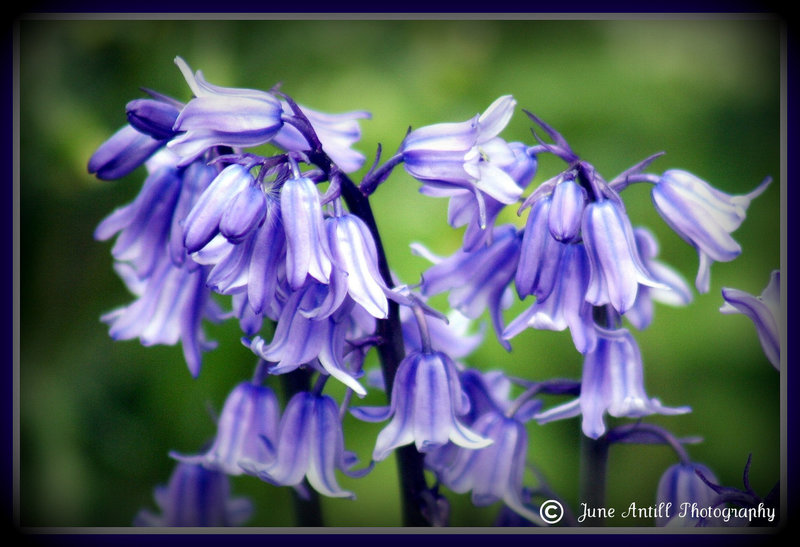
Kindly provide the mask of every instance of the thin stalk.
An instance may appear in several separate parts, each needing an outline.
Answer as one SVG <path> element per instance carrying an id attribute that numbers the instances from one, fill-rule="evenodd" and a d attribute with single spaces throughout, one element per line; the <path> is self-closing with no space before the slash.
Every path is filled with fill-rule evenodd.
<path id="1" fill-rule="evenodd" d="M 605 501 L 606 477 L 609 444 L 604 436 L 596 440 L 581 434 L 580 490 L 579 499 L 580 504 L 585 503 L 587 508 L 603 510 Z M 581 525 L 588 527 L 604 526 L 604 521 L 602 515 L 599 516 L 595 513 L 589 513 Z"/>

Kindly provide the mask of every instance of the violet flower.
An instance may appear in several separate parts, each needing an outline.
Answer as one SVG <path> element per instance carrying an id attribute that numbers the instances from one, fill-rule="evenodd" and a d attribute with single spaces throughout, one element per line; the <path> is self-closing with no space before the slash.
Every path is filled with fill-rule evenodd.
<path id="1" fill-rule="evenodd" d="M 257 386 L 250 382 L 242 382 L 233 389 L 226 399 L 217 424 L 217 434 L 211 447 L 204 454 L 189 456 L 171 452 L 170 456 L 182 462 L 202 465 L 209 469 L 219 471 L 228 475 L 239 475 L 244 472 L 237 463 L 242 459 L 252 459 L 258 461 L 267 461 L 274 456 L 272 446 L 277 437 L 279 414 L 278 401 L 274 392 L 266 386 Z"/>
<path id="2" fill-rule="evenodd" d="M 157 344 L 172 345 L 180 341 L 188 368 L 194 378 L 199 375 L 202 363 L 202 352 L 212 349 L 217 345 L 206 340 L 201 327 L 203 318 L 216 322 L 226 318 L 205 287 L 206 271 L 201 268 L 190 269 L 186 266 L 175 266 L 170 260 L 162 260 L 150 276 L 142 280 L 128 263 L 119 262 L 115 264 L 115 269 L 130 290 L 137 298 L 133 303 L 102 315 L 101 320 L 110 325 L 109 334 L 114 340 L 126 340 L 137 338 L 146 346 Z"/>
<path id="3" fill-rule="evenodd" d="M 634 305 L 640 284 L 653 287 L 665 287 L 654 279 L 644 266 L 635 243 L 631 224 L 620 203 L 614 200 L 605 199 L 587 204 L 584 213 L 582 227 L 582 236 L 589 259 L 591 275 L 586 300 L 596 306 L 611 304 L 620 314 L 624 314 Z"/>
<path id="4" fill-rule="evenodd" d="M 269 93 L 256 90 L 214 86 L 205 81 L 201 71 L 192 74 L 191 70 L 182 58 L 176 57 L 175 62 L 183 74 L 194 96 L 182 109 L 175 122 L 173 130 L 183 132 L 166 145 L 182 158 L 181 164 L 189 163 L 202 154 L 208 149 L 215 146 L 242 147 L 252 147 L 264 144 L 270 141 L 282 127 L 282 109 L 280 101 Z"/>
<path id="5" fill-rule="evenodd" d="M 447 291 L 449 305 L 471 319 L 477 319 L 485 310 L 489 310 L 494 328 L 501 343 L 509 350 L 510 346 L 507 341 L 501 338 L 504 328 L 502 311 L 511 304 L 509 285 L 517 270 L 521 238 L 514 225 L 505 225 L 494 228 L 491 243 L 472 252 L 458 251 L 446 258 L 435 256 L 422 245 L 414 244 L 412 250 L 435 264 L 423 273 L 421 287 L 422 295 L 429 296 Z"/>
<path id="6" fill-rule="evenodd" d="M 305 282 L 308 275 L 322 283 L 329 283 L 331 272 L 330 252 L 324 226 L 322 209 L 319 193 L 313 182 L 308 177 L 296 177 L 285 181 L 281 190 L 281 216 L 287 243 L 286 268 L 287 278 L 291 287 L 297 291 Z"/>
<path id="7" fill-rule="evenodd" d="M 780 328 L 782 324 L 780 302 L 780 274 L 779 270 L 774 270 L 771 274 L 769 283 L 759 296 L 755 296 L 740 290 L 732 288 L 722 288 L 722 295 L 725 302 L 720 309 L 720 313 L 729 314 L 741 313 L 753 321 L 763 350 L 768 359 L 776 369 L 780 370 L 781 336 Z"/>
<path id="8" fill-rule="evenodd" d="M 281 486 L 299 486 L 305 477 L 317 492 L 330 497 L 345 497 L 354 499 L 355 495 L 339 486 L 335 474 L 336 469 L 354 477 L 362 476 L 372 468 L 356 471 L 349 470 L 356 462 L 354 454 L 345 451 L 343 432 L 337 405 L 330 396 L 301 392 L 294 395 L 288 403 L 281 419 L 275 444 L 276 454 L 273 460 L 266 462 L 245 458 L 239 462 L 243 470 L 269 483 Z"/>
<path id="9" fill-rule="evenodd" d="M 216 527 L 239 526 L 245 523 L 253 513 L 252 503 L 247 498 L 231 497 L 229 477 L 223 473 L 205 468 L 199 464 L 177 463 L 167 486 L 160 486 L 155 489 L 155 500 L 161 511 L 160 516 L 148 510 L 141 510 L 134 519 L 133 526 L 174 527 Z"/>
<path id="10" fill-rule="evenodd" d="M 384 460 L 396 448 L 413 443 L 421 453 L 444 445 L 449 441 L 468 448 L 481 448 L 489 445 L 491 441 L 479 435 L 461 423 L 459 417 L 468 412 L 469 406 L 460 384 L 455 364 L 448 356 L 440 352 L 428 350 L 411 353 L 400 362 L 392 389 L 389 407 L 351 407 L 350 412 L 359 420 L 376 422 L 392 418 L 389 424 L 379 433 L 372 457 L 374 461 Z"/>
<path id="11" fill-rule="evenodd" d="M 693 517 L 691 511 L 684 511 L 686 507 L 684 504 L 695 504 L 699 507 L 706 508 L 715 506 L 718 494 L 696 474 L 699 470 L 710 482 L 717 482 L 714 474 L 704 465 L 688 462 L 680 462 L 669 467 L 660 478 L 657 490 L 656 503 L 671 504 L 671 511 L 667 511 L 656 517 L 656 525 L 674 527 L 692 527 L 700 525 L 700 519 Z"/>
<path id="12" fill-rule="evenodd" d="M 560 267 L 561 256 L 564 252 L 565 245 L 554 238 L 549 229 L 549 218 L 552 205 L 552 195 L 547 195 L 534 201 L 528 216 L 522 238 L 520 252 L 520 256 L 514 278 L 516 290 L 520 298 L 524 298 L 529 295 L 534 295 L 539 299 L 546 298 L 553 289 Z"/>
<path id="13" fill-rule="evenodd" d="M 88 163 L 88 172 L 103 180 L 114 180 L 124 177 L 140 166 L 159 149 L 165 144 L 165 140 L 159 140 L 137 130 L 129 125 L 125 125 L 100 146 L 91 157 Z"/>
<path id="14" fill-rule="evenodd" d="M 597 337 L 594 326 L 592 306 L 585 299 L 590 273 L 589 262 L 583 245 L 577 244 L 564 245 L 552 240 L 561 250 L 559 259 L 554 263 L 557 267 L 548 274 L 549 280 L 547 284 L 552 286 L 547 295 L 538 298 L 529 308 L 508 324 L 503 333 L 504 339 L 511 339 L 527 328 L 561 331 L 569 328 L 576 349 L 584 354 L 594 349 Z"/>
<path id="15" fill-rule="evenodd" d="M 681 170 L 667 170 L 651 191 L 652 200 L 658 212 L 674 231 L 697 250 L 699 257 L 699 266 L 695 283 L 697 290 L 703 293 L 708 292 L 710 283 L 710 266 L 714 261 L 723 262 L 731 261 L 741 253 L 741 246 L 729 235 L 739 227 L 746 216 L 746 211 L 751 201 L 764 192 L 772 181 L 768 178 L 752 191 L 743 195 L 729 195 L 714 188 L 704 181 L 692 174 Z"/>
<path id="16" fill-rule="evenodd" d="M 641 330 L 649 326 L 653 318 L 653 302 L 658 302 L 673 306 L 681 306 L 689 304 L 693 298 L 691 289 L 682 276 L 672 268 L 654 259 L 658 254 L 658 244 L 653 234 L 645 228 L 637 227 L 634 231 L 634 236 L 639 254 L 645 267 L 654 279 L 664 286 L 664 288 L 641 285 L 638 290 L 635 302 L 632 308 L 627 311 L 625 316 L 636 328 Z"/>
<path id="17" fill-rule="evenodd" d="M 540 423 L 582 415 L 582 432 L 589 437 L 595 440 L 605 433 L 604 413 L 617 417 L 636 418 L 653 414 L 673 415 L 685 413 L 691 410 L 687 407 L 672 408 L 663 406 L 658 399 L 648 397 L 644 389 L 643 380 L 643 369 L 641 355 L 634 339 L 626 329 L 608 330 L 597 327 L 597 342 L 593 351 L 587 353 L 584 359 L 580 394 L 577 399 L 537 414 L 536 419 Z"/>
<path id="18" fill-rule="evenodd" d="M 442 123 L 420 128 L 409 133 L 401 146 L 404 164 L 407 171 L 426 186 L 436 189 L 456 190 L 465 188 L 475 193 L 481 191 L 504 204 L 514 203 L 521 195 L 522 189 L 510 175 L 495 164 L 495 159 L 502 163 L 515 156 L 506 143 L 497 137 L 509 122 L 517 102 L 509 94 L 499 98 L 489 106 L 485 112 L 465 122 L 455 123 Z"/>
<path id="19" fill-rule="evenodd" d="M 357 119 L 370 119 L 371 113 L 360 111 L 332 114 L 315 111 L 304 106 L 298 105 L 308 120 L 321 143 L 323 150 L 344 173 L 351 173 L 361 168 L 365 160 L 365 156 L 360 152 L 354 150 L 350 147 L 361 138 L 361 130 Z M 289 124 L 284 124 L 273 138 L 272 143 L 288 151 L 296 151 L 301 152 L 309 150 L 310 145 L 297 128 Z M 282 101 L 282 108 L 285 115 L 293 115 L 293 111 L 286 101 Z"/>

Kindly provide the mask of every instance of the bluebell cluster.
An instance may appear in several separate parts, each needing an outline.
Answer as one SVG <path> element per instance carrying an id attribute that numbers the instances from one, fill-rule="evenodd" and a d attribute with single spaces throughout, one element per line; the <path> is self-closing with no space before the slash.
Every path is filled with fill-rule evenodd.
<path id="1" fill-rule="evenodd" d="M 694 293 L 681 274 L 659 260 L 659 246 L 651 230 L 632 226 L 621 194 L 630 184 L 651 184 L 654 209 L 699 255 L 696 290 L 708 292 L 711 263 L 736 259 L 742 250 L 731 235 L 745 219 L 748 204 L 769 187 L 768 178 L 747 195 L 727 195 L 691 173 L 673 169 L 657 175 L 646 172 L 659 153 L 608 180 L 575 153 L 560 134 L 529 111 L 535 143 L 508 142 L 500 136 L 518 108 L 511 94 L 498 98 L 484 112 L 462 122 L 437 124 L 410 130 L 393 156 L 372 166 L 357 186 L 350 177 L 364 166 L 366 156 L 355 150 L 367 112 L 321 113 L 299 104 L 277 87 L 266 91 L 215 86 L 179 58 L 175 60 L 193 96 L 186 104 L 153 91 L 127 104 L 128 124 L 99 147 L 89 162 L 89 171 L 102 180 L 121 179 L 144 165 L 147 175 L 138 197 L 99 223 L 96 239 L 112 239 L 116 271 L 136 298 L 103 316 L 114 340 L 138 339 L 143 345 L 180 343 L 192 377 L 201 374 L 203 354 L 216 346 L 204 334 L 204 321 L 238 320 L 243 351 L 253 352 L 255 373 L 232 389 L 220 413 L 215 440 L 196 454 L 170 453 L 178 464 L 168 487 L 156 492 L 163 516 L 141 513 L 138 525 L 240 525 L 250 508 L 229 498 L 227 476 L 247 474 L 308 496 L 309 488 L 324 496 L 356 498 L 337 483 L 337 473 L 361 478 L 401 447 L 414 446 L 439 487 L 469 495 L 477 507 L 500 503 L 528 524 L 547 525 L 537 509 L 543 486 L 526 484 L 528 424 L 580 417 L 584 436 L 635 439 L 636 427 L 624 433 L 608 428 L 605 416 L 638 419 L 649 415 L 686 413 L 690 408 L 666 406 L 645 392 L 642 358 L 633 333 L 651 325 L 655 304 L 688 305 Z M 391 272 L 368 201 L 401 164 L 425 195 L 448 199 L 447 222 L 464 233 L 462 247 L 450 256 L 438 256 L 416 241 L 410 249 L 432 263 L 419 279 L 405 284 Z M 526 329 L 569 331 L 584 368 L 579 381 L 534 381 L 467 365 L 465 360 L 484 339 L 470 324 L 488 312 L 496 341 L 510 350 L 510 341 Z M 723 313 L 744 313 L 754 321 L 768 359 L 777 367 L 780 359 L 778 272 L 761 297 L 725 288 Z M 711 501 L 715 491 L 692 470 L 701 468 L 711 482 L 712 472 L 690 460 L 681 443 L 663 429 L 653 428 L 639 440 L 671 444 L 682 461 L 666 471 L 658 499 Z M 347 413 L 361 421 L 384 422 L 369 462 L 362 465 L 347 447 L 343 418 Z M 308 388 L 295 391 L 283 409 L 266 378 L 299 372 L 313 375 Z M 565 168 L 528 193 L 543 153 L 560 159 Z M 381 352 L 381 371 L 366 373 L 365 356 L 399 340 L 401 347 L 394 362 Z M 431 524 L 446 522 L 447 503 L 430 488 L 418 496 L 436 499 L 426 512 Z M 385 390 L 388 400 L 384 407 L 352 404 L 352 396 L 363 398 L 371 390 Z M 504 314 L 516 295 L 530 306 L 506 324 Z M 507 206 L 526 218 L 523 227 L 498 222 Z M 324 391 L 330 377 L 347 387 L 341 401 Z M 445 293 L 451 309 L 444 314 L 427 303 L 431 297 Z M 543 394 L 570 396 L 568 402 L 543 409 Z M 231 296 L 228 310 L 214 294 Z"/>

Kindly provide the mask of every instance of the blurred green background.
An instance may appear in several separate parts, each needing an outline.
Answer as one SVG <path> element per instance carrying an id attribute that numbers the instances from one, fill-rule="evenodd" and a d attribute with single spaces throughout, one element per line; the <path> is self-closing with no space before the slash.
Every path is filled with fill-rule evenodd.
<path id="1" fill-rule="evenodd" d="M 93 227 L 113 209 L 134 199 L 143 179 L 141 170 L 120 181 L 102 182 L 87 174 L 86 163 L 93 150 L 125 122 L 124 105 L 148 87 L 187 101 L 190 92 L 172 59 L 178 54 L 216 85 L 266 89 L 278 82 L 298 102 L 322 111 L 370 110 L 358 148 L 371 160 L 379 141 L 387 152 L 395 151 L 408 126 L 466 120 L 507 92 L 558 130 L 608 179 L 654 152 L 665 151 L 650 172 L 686 168 L 728 193 L 745 193 L 770 174 L 776 181 L 750 208 L 746 222 L 734 235 L 745 251 L 735 262 L 713 265 L 711 291 L 686 308 L 657 307 L 653 326 L 636 335 L 643 353 L 647 393 L 672 406 L 691 405 L 690 415 L 648 418 L 682 436 L 702 436 L 703 442 L 688 448 L 692 457 L 713 469 L 722 483 L 740 488 L 748 453 L 754 455 L 750 478 L 754 490 L 765 496 L 781 474 L 780 378 L 761 352 L 754 328 L 744 316 L 719 315 L 720 287 L 733 286 L 758 295 L 780 263 L 780 27 L 776 20 L 520 20 L 514 21 L 82 20 L 19 21 L 20 94 L 20 521 L 23 526 L 128 526 L 140 507 L 155 509 L 152 488 L 167 481 L 173 466 L 167 451 L 194 452 L 215 433 L 209 409 L 218 411 L 232 385 L 251 376 L 254 358 L 240 343 L 237 324 L 206 325 L 206 331 L 220 346 L 206 355 L 200 378 L 191 379 L 178 347 L 141 347 L 136 341 L 113 343 L 99 315 L 132 300 L 112 270 L 111 243 L 93 240 Z M 449 254 L 459 246 L 461 234 L 446 225 L 446 201 L 420 196 L 417 183 L 399 168 L 372 199 L 392 267 L 404 282 L 415 283 L 427 262 L 410 254 L 408 243 L 421 240 L 435 253 Z M 504 352 L 488 329 L 485 344 L 467 362 L 484 370 L 499 368 L 534 379 L 580 377 L 581 363 L 567 332 L 526 332 L 514 340 L 512 353 Z M 323 500 L 324 517 L 333 526 L 400 526 L 394 461 L 389 459 L 360 481 L 340 476 L 342 485 L 357 492 L 357 501 Z M 610 454 L 607 507 L 653 504 L 660 473 L 677 460 L 665 446 L 614 446 Z M 557 493 L 577 505 L 579 424 L 576 419 L 540 426 L 530 423 L 531 457 Z M 668 229 L 650 204 L 649 188 L 639 184 L 624 192 L 633 223 L 650 227 L 661 243 L 660 259 L 674 266 L 693 284 L 697 266 L 696 252 Z M 232 480 L 234 493 L 252 497 L 257 507 L 252 526 L 294 526 L 289 493 L 248 476 Z M 453 526 L 490 526 L 499 507 L 473 509 L 464 496 L 450 494 Z M 366 461 L 382 424 L 368 424 L 347 435 L 346 445 Z M 519 111 L 502 136 L 533 143 L 527 118 Z M 554 175 L 561 165 L 544 157 L 534 185 Z M 649 520 L 616 520 L 610 524 L 650 526 Z M 507 322 L 529 302 L 508 310 Z M 380 393 L 368 395 L 367 402 L 382 403 Z M 511 211 L 503 221 L 522 223 Z"/>

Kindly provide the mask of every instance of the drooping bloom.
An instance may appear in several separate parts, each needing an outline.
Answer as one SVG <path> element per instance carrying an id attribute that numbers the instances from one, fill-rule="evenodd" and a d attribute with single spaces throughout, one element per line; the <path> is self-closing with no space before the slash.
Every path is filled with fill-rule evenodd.
<path id="1" fill-rule="evenodd" d="M 109 333 L 114 340 L 126 340 L 138 338 L 144 346 L 159 344 L 172 345 L 180 341 L 188 368 L 195 378 L 199 375 L 202 363 L 202 352 L 213 349 L 217 344 L 206 340 L 202 328 L 202 320 L 220 321 L 225 317 L 205 286 L 206 272 L 203 268 L 190 269 L 188 265 L 176 266 L 168 259 L 161 261 L 149 277 L 141 279 L 129 264 L 121 262 L 115 263 L 115 269 L 128 288 L 138 298 L 130 304 L 102 315 L 101 319 L 110 325 Z"/>
<path id="2" fill-rule="evenodd" d="M 488 308 L 496 334 L 505 348 L 509 348 L 508 342 L 501 338 L 504 328 L 502 312 L 510 303 L 510 292 L 509 285 L 517 270 L 517 262 L 519 257 L 521 237 L 513 225 L 503 225 L 493 229 L 491 244 L 466 253 L 462 248 L 449 257 L 444 258 L 436 256 L 420 245 L 416 244 L 411 248 L 414 252 L 431 260 L 435 264 L 423 273 L 421 289 L 424 296 L 429 296 L 448 291 L 449 305 L 471 319 L 476 319 Z"/>
<path id="3" fill-rule="evenodd" d="M 321 143 L 323 150 L 343 172 L 348 173 L 356 171 L 361 168 L 365 160 L 365 155 L 351 148 L 361 137 L 361 131 L 358 120 L 371 118 L 370 112 L 358 111 L 334 114 L 320 112 L 298 105 L 310 123 Z M 309 144 L 297 128 L 289 124 L 284 124 L 272 140 L 273 144 L 289 151 L 305 151 L 309 150 Z M 287 103 L 283 100 L 282 107 L 284 114 L 291 115 L 293 112 Z"/>
<path id="4" fill-rule="evenodd" d="M 743 195 L 729 195 L 714 188 L 706 182 L 692 174 L 681 170 L 667 170 L 651 191 L 652 200 L 658 212 L 671 228 L 688 243 L 695 247 L 699 256 L 699 267 L 695 283 L 697 290 L 703 293 L 708 292 L 710 283 L 710 266 L 714 261 L 723 262 L 731 261 L 741 253 L 741 246 L 729 235 L 739 227 L 746 216 L 746 211 L 751 201 L 764 192 L 772 180 L 767 178 L 751 192 Z"/>
<path id="5" fill-rule="evenodd" d="M 182 109 L 175 122 L 173 129 L 181 134 L 169 142 L 167 146 L 182 158 L 181 163 L 189 163 L 210 148 L 215 146 L 244 147 L 253 147 L 269 142 L 281 128 L 283 124 L 281 117 L 283 112 L 281 102 L 270 93 L 256 90 L 215 86 L 205 81 L 201 71 L 192 74 L 191 70 L 184 60 L 177 56 L 175 60 L 194 96 Z"/>
<path id="6" fill-rule="evenodd" d="M 531 521 L 544 525 L 537 512 L 522 502 L 523 479 L 528 448 L 528 435 L 523 423 L 498 411 L 490 411 L 480 416 L 471 427 L 478 434 L 492 441 L 491 445 L 480 449 L 456 448 L 455 454 L 445 452 L 429 454 L 425 463 L 435 471 L 438 479 L 453 492 L 460 493 L 471 492 L 471 501 L 476 506 L 487 506 L 502 500 L 507 506 Z"/>
<path id="7" fill-rule="evenodd" d="M 176 133 L 173 127 L 183 105 L 177 101 L 169 100 L 164 97 L 159 98 L 137 99 L 130 101 L 126 106 L 126 114 L 130 125 L 141 132 L 159 140 L 168 140 L 174 137 Z"/>
<path id="8" fill-rule="evenodd" d="M 103 180 L 115 180 L 125 176 L 141 165 L 159 149 L 164 145 L 166 141 L 157 139 L 139 131 L 129 125 L 125 125 L 99 147 L 91 157 L 88 163 L 88 172 Z"/>
<path id="9" fill-rule="evenodd" d="M 521 299 L 529 295 L 535 295 L 539 300 L 548 296 L 553 289 L 560 266 L 561 258 L 566 245 L 553 238 L 549 228 L 549 219 L 552 202 L 552 197 L 548 195 L 534 201 L 528 216 L 522 238 L 519 261 L 514 279 L 517 292 Z"/>
<path id="10" fill-rule="evenodd" d="M 386 318 L 388 314 L 387 288 L 378 270 L 376 246 L 368 227 L 358 216 L 351 214 L 340 215 L 326 219 L 328 242 L 333 262 L 346 273 L 347 291 L 351 298 L 363 307 L 373 316 L 379 319 Z"/>
<path id="11" fill-rule="evenodd" d="M 577 244 L 564 245 L 553 240 L 555 245 L 559 246 L 561 255 L 556 263 L 557 268 L 550 273 L 548 283 L 551 287 L 547 295 L 540 297 L 525 311 L 509 323 L 503 333 L 504 339 L 511 339 L 527 328 L 561 331 L 569 327 L 576 350 L 584 354 L 594 349 L 596 341 L 592 307 L 585 298 L 590 276 L 589 262 L 583 245 Z"/>
<path id="12" fill-rule="evenodd" d="M 276 453 L 274 460 L 266 462 L 244 458 L 239 463 L 247 473 L 257 476 L 267 482 L 282 486 L 298 486 L 305 477 L 315 490 L 326 496 L 354 498 L 354 494 L 340 487 L 335 476 L 336 468 L 351 476 L 360 476 L 370 469 L 355 471 L 349 470 L 356 463 L 354 454 L 345 451 L 342 425 L 336 403 L 330 396 L 301 392 L 294 395 L 288 403 L 281 419 L 275 447 Z"/>
<path id="13" fill-rule="evenodd" d="M 392 389 L 389 407 L 351 407 L 351 414 L 364 421 L 382 421 L 392 417 L 391 421 L 379 434 L 373 452 L 373 461 L 382 461 L 396 448 L 413 443 L 421 453 L 444 445 L 449 441 L 468 448 L 481 448 L 489 445 L 491 441 L 479 435 L 464 425 L 458 418 L 468 412 L 469 406 L 460 384 L 455 364 L 446 354 L 436 351 L 419 351 L 407 355 L 399 365 Z"/>
<path id="14" fill-rule="evenodd" d="M 632 226 L 620 203 L 610 199 L 589 203 L 585 208 L 582 225 L 582 236 L 589 259 L 591 275 L 586 300 L 597 306 L 611 304 L 620 314 L 624 314 L 634 305 L 640 284 L 653 287 L 664 287 L 653 278 L 642 263 L 634 238 Z"/>
<path id="15" fill-rule="evenodd" d="M 228 475 L 239 475 L 244 472 L 238 464 L 241 459 L 251 459 L 257 461 L 267 461 L 274 457 L 272 444 L 277 440 L 279 413 L 277 397 L 269 387 L 255 385 L 250 382 L 242 382 L 235 387 L 226 400 L 219 418 L 215 440 L 209 449 L 203 454 L 190 456 L 181 455 L 174 452 L 170 454 L 173 458 L 186 463 L 199 464 L 209 469 L 219 471 Z"/>
<path id="16" fill-rule="evenodd" d="M 582 415 L 582 430 L 586 436 L 596 439 L 605 433 L 604 413 L 618 417 L 636 418 L 652 414 L 674 415 L 691 411 L 688 407 L 664 407 L 658 399 L 648 397 L 645 391 L 643 381 L 643 367 L 640 352 L 633 337 L 627 329 L 608 330 L 597 327 L 597 342 L 595 348 L 584 357 L 580 396 L 576 399 L 538 414 L 535 418 L 541 423 Z"/>
<path id="17" fill-rule="evenodd" d="M 405 169 L 414 177 L 427 186 L 433 189 L 457 190 L 466 188 L 473 192 L 481 191 L 504 204 L 514 203 L 520 196 L 523 190 L 510 175 L 494 162 L 509 164 L 513 161 L 514 153 L 498 135 L 510 120 L 517 102 L 509 95 L 498 98 L 483 114 L 474 116 L 471 120 L 457 123 L 442 123 L 420 128 L 408 134 L 401 147 Z"/>
<path id="18" fill-rule="evenodd" d="M 281 215 L 287 242 L 286 271 L 290 286 L 294 289 L 298 289 L 305 283 L 307 275 L 323 283 L 328 283 L 331 275 L 330 252 L 324 226 L 324 222 L 319 193 L 311 178 L 303 177 L 287 179 L 281 190 Z"/>
<path id="19" fill-rule="evenodd" d="M 636 328 L 641 330 L 649 326 L 653 318 L 653 302 L 659 302 L 673 306 L 681 306 L 689 304 L 693 298 L 691 289 L 682 276 L 672 268 L 655 259 L 658 254 L 658 244 L 653 234 L 645 228 L 637 227 L 634 231 L 634 236 L 639 254 L 646 269 L 656 281 L 662 284 L 664 288 L 641 285 L 638 290 L 634 306 L 626 312 L 625 316 Z"/>
<path id="20" fill-rule="evenodd" d="M 672 511 L 656 517 L 656 526 L 685 527 L 697 526 L 701 520 L 690 511 L 683 511 L 685 504 L 695 504 L 699 507 L 706 508 L 714 506 L 718 497 L 716 492 L 710 487 L 697 475 L 697 471 L 701 472 L 706 479 L 712 482 L 717 482 L 714 475 L 705 465 L 687 462 L 680 462 L 669 467 L 664 473 L 659 481 L 656 498 L 656 503 L 671 503 Z"/>
<path id="21" fill-rule="evenodd" d="M 567 243 L 577 238 L 580 232 L 583 214 L 587 199 L 587 193 L 574 178 L 569 178 L 559 182 L 555 187 L 552 194 L 552 203 L 548 215 L 548 227 L 551 235 L 558 241 Z"/>
<path id="22" fill-rule="evenodd" d="M 174 527 L 213 527 L 240 526 L 249 519 L 253 511 L 252 503 L 248 499 L 231 497 L 229 476 L 221 472 L 208 469 L 198 464 L 178 463 L 167 485 L 155 488 L 155 500 L 161 511 L 160 516 L 148 510 L 141 510 L 133 521 L 136 526 Z"/>
<path id="23" fill-rule="evenodd" d="M 732 288 L 722 288 L 722 294 L 725 302 L 720 309 L 720 313 L 729 314 L 742 313 L 753 321 L 763 350 L 768 359 L 776 369 L 780 369 L 781 316 L 780 297 L 780 273 L 777 269 L 771 273 L 769 284 L 758 297 L 740 290 Z"/>

